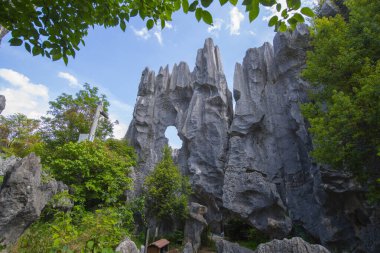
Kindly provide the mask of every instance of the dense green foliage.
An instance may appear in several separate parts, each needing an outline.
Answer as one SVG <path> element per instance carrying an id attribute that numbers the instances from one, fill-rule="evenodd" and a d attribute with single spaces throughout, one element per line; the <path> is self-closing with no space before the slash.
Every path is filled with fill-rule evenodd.
<path id="1" fill-rule="evenodd" d="M 39 120 L 31 119 L 22 114 L 16 114 L 8 116 L 0 116 L 0 153 L 4 153 L 7 155 L 14 155 L 20 157 L 24 157 L 29 153 L 34 150 L 35 146 L 40 143 L 40 136 L 37 131 L 40 123 Z"/>
<path id="2" fill-rule="evenodd" d="M 96 25 L 106 27 L 119 27 L 124 31 L 129 20 L 137 15 L 146 22 L 146 26 L 149 30 L 156 24 L 164 28 L 167 21 L 171 21 L 173 13 L 182 9 L 184 13 L 193 12 L 197 21 L 202 20 L 206 23 L 211 25 L 213 21 L 212 15 L 206 8 L 212 4 L 214 0 L 163 0 L 93 0 L 89 1 L 67 0 L 56 1 L 25 0 L 21 1 L 1 1 L 0 6 L 0 24 L 10 31 L 12 36 L 9 42 L 14 46 L 24 45 L 25 49 L 34 55 L 42 55 L 56 60 L 63 59 L 67 65 L 69 55 L 73 58 L 78 50 L 81 42 L 84 46 L 84 38 L 88 33 L 89 28 Z M 244 0 L 241 4 L 245 6 L 251 22 L 257 18 L 261 6 L 275 6 L 281 14 L 270 20 L 269 24 L 281 30 L 287 29 L 286 22 L 292 27 L 298 22 L 304 22 L 304 16 L 312 16 L 313 12 L 308 7 L 300 9 L 302 0 L 286 0 L 287 7 L 281 6 L 278 0 Z M 233 6 L 237 4 L 238 0 L 219 0 L 220 6 L 230 2 Z M 300 14 L 293 11 L 301 9 Z"/>
<path id="3" fill-rule="evenodd" d="M 152 173 L 146 177 L 144 186 L 145 188 L 146 207 L 150 216 L 154 217 L 161 221 L 170 220 L 174 218 L 177 220 L 183 220 L 188 214 L 188 210 L 187 206 L 188 202 L 188 198 L 191 192 L 190 184 L 187 177 L 182 176 L 178 168 L 174 163 L 172 159 L 170 147 L 166 146 L 163 151 L 163 158 L 156 166 Z"/>
<path id="4" fill-rule="evenodd" d="M 319 162 L 328 164 L 337 169 L 347 169 L 355 174 L 359 180 L 368 180 L 372 192 L 379 191 L 379 184 L 375 182 L 380 175 L 380 49 L 379 45 L 380 37 L 380 2 L 372 0 L 346 0 L 346 4 L 349 11 L 348 21 L 339 15 L 333 18 L 324 18 L 316 19 L 312 32 L 312 42 L 313 50 L 307 54 L 307 67 L 302 74 L 314 87 L 311 93 L 312 102 L 303 106 L 303 112 L 311 124 L 310 132 L 313 138 L 314 150 L 312 154 Z"/>
<path id="5" fill-rule="evenodd" d="M 75 203 L 84 204 L 87 208 L 102 205 L 108 205 L 116 203 L 123 199 L 125 191 L 129 189 L 131 185 L 131 180 L 128 176 L 129 168 L 135 165 L 135 159 L 133 151 L 128 147 L 126 142 L 112 139 L 105 141 L 96 140 L 93 142 L 85 141 L 80 143 L 70 142 L 59 147 L 51 154 L 47 158 L 43 157 L 44 165 L 48 167 L 54 178 L 61 181 L 70 186 L 73 192 Z"/>
<path id="6" fill-rule="evenodd" d="M 108 111 L 109 103 L 106 99 L 105 95 L 98 95 L 98 87 L 92 87 L 88 84 L 85 84 L 83 89 L 76 93 L 75 97 L 64 93 L 58 97 L 55 101 L 49 101 L 50 109 L 47 113 L 47 117 L 42 117 L 42 123 L 41 134 L 43 139 L 47 144 L 49 148 L 55 148 L 69 142 L 77 142 L 80 133 L 89 133 L 98 103 L 103 101 L 103 111 L 107 113 Z M 107 137 L 112 137 L 113 126 L 111 122 L 105 118 L 101 116 L 96 133 L 96 137 L 104 140 Z"/>
<path id="7" fill-rule="evenodd" d="M 42 219 L 31 226 L 22 236 L 12 248 L 10 252 L 19 253 L 35 253 L 62 252 L 65 248 L 67 252 L 112 252 L 116 247 L 126 236 L 130 236 L 130 233 L 133 229 L 133 219 L 132 214 L 127 208 L 104 208 L 99 209 L 94 212 L 87 212 L 80 215 L 74 212 L 65 213 L 63 212 L 57 212 L 53 219 L 47 220 Z"/>

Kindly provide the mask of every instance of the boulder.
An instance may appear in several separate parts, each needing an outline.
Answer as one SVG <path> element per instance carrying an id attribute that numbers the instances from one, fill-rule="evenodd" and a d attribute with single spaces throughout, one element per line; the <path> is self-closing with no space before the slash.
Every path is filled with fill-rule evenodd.
<path id="1" fill-rule="evenodd" d="M 0 176 L 4 176 L 9 169 L 16 163 L 21 160 L 21 158 L 13 156 L 7 158 L 3 157 L 0 156 Z"/>
<path id="2" fill-rule="evenodd" d="M 192 202 L 190 203 L 189 212 L 190 214 L 188 219 L 186 220 L 184 236 L 185 236 L 185 242 L 190 243 L 191 243 L 193 251 L 193 252 L 197 252 L 199 250 L 201 243 L 201 236 L 202 232 L 207 225 L 208 225 L 206 220 L 204 216 L 207 212 L 207 207 L 204 206 L 197 203 Z"/>
<path id="3" fill-rule="evenodd" d="M 333 2 L 335 1 L 329 0 L 324 0 L 326 1 L 322 4 L 320 12 L 320 15 L 326 17 L 333 17 L 339 13 L 339 7 Z"/>
<path id="4" fill-rule="evenodd" d="M 136 244 L 131 240 L 128 238 L 126 238 L 118 245 L 115 251 L 121 253 L 140 253 L 140 252 L 137 248 Z"/>
<path id="5" fill-rule="evenodd" d="M 260 244 L 254 252 L 255 253 L 330 253 L 330 251 L 323 247 L 323 246 L 315 244 L 310 244 L 303 240 L 302 238 L 298 237 L 293 237 L 295 238 L 279 240 L 276 239 L 271 241 L 267 243 Z"/>
<path id="6" fill-rule="evenodd" d="M 60 182 L 54 180 L 44 183 L 41 179 L 41 168 L 40 159 L 33 153 L 14 163 L 6 172 L 3 183 L 0 189 L 0 244 L 5 245 L 15 242 L 28 226 L 38 219 L 43 209 L 53 195 L 63 190 L 67 190 L 67 186 Z"/>

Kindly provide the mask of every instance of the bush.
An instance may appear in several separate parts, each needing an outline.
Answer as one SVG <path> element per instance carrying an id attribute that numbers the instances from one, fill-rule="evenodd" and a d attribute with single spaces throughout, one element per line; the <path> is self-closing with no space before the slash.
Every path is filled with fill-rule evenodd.
<path id="1" fill-rule="evenodd" d="M 135 157 L 132 149 L 120 141 L 112 140 L 104 142 L 95 140 L 94 142 L 85 141 L 78 143 L 69 143 L 57 148 L 55 152 L 51 155 L 43 158 L 43 163 L 47 166 L 53 177 L 67 184 L 72 190 L 73 196 L 76 204 L 83 204 L 87 209 L 99 206 L 109 206 L 123 199 L 125 191 L 131 187 L 131 180 L 128 176 L 129 168 L 135 165 Z"/>

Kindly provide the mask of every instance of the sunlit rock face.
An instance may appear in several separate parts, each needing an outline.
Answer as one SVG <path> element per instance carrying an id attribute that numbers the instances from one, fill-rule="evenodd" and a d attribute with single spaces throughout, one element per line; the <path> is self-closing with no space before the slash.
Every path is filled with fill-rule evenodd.
<path id="1" fill-rule="evenodd" d="M 170 74 L 168 66 L 160 69 L 157 75 L 149 69 L 145 69 L 142 74 L 132 121 L 127 132 L 126 137 L 136 149 L 140 162 L 140 166 L 136 171 L 137 175 L 136 184 L 138 192 L 146 175 L 153 170 L 155 165 L 161 158 L 163 147 L 169 143 L 165 135 L 165 131 L 168 126 L 175 126 L 183 143 L 176 156 L 180 168 L 183 173 L 190 176 L 190 180 L 194 191 L 194 201 L 207 206 L 209 211 L 206 215 L 207 220 L 213 223 L 221 220 L 220 208 L 222 204 L 224 170 L 226 159 L 228 143 L 228 131 L 232 118 L 232 95 L 228 89 L 221 61 L 220 52 L 211 39 L 207 39 L 203 48 L 198 50 L 194 71 L 190 72 L 188 65 L 182 62 L 174 66 Z"/>

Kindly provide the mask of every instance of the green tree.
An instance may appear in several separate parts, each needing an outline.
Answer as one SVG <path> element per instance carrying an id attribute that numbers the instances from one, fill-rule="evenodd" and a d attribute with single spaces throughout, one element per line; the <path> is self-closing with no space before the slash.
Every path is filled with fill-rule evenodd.
<path id="1" fill-rule="evenodd" d="M 8 116 L 0 116 L 0 151 L 5 153 L 8 155 L 14 155 L 19 157 L 23 157 L 32 151 L 36 146 L 40 144 L 41 140 L 37 130 L 39 126 L 40 122 L 39 120 L 27 118 L 27 116 L 19 113 Z"/>
<path id="2" fill-rule="evenodd" d="M 311 125 L 310 131 L 313 138 L 314 150 L 312 154 L 319 162 L 328 164 L 337 169 L 346 169 L 354 173 L 357 178 L 370 183 L 371 193 L 376 193 L 380 188 L 376 180 L 380 175 L 380 53 L 379 43 L 380 39 L 380 2 L 371 0 L 346 0 L 346 4 L 349 11 L 349 17 L 348 21 L 339 15 L 333 18 L 321 18 L 316 20 L 312 33 L 312 42 L 313 50 L 308 53 L 307 66 L 302 75 L 314 86 L 311 94 L 312 102 L 303 106 L 303 112 Z"/>
<path id="3" fill-rule="evenodd" d="M 100 101 L 103 101 L 103 109 L 106 113 L 108 111 L 109 103 L 106 99 L 106 95 L 98 95 L 98 87 L 92 87 L 88 84 L 85 84 L 83 89 L 76 93 L 75 97 L 64 93 L 61 95 L 54 101 L 49 102 L 50 106 L 50 110 L 47 112 L 48 116 L 42 118 L 41 134 L 43 139 L 47 144 L 49 148 L 61 146 L 66 143 L 77 141 L 80 133 L 89 133 L 90 129 L 97 106 Z M 96 137 L 103 139 L 107 137 L 112 137 L 113 125 L 108 119 L 101 116 L 96 133 Z"/>
<path id="4" fill-rule="evenodd" d="M 54 1 L 30 0 L 22 1 L 1 1 L 0 6 L 0 25 L 4 27 L 11 32 L 10 44 L 14 46 L 24 45 L 25 49 L 34 55 L 42 55 L 57 60 L 62 58 L 67 65 L 69 55 L 75 58 L 75 52 L 79 50 L 80 43 L 84 44 L 84 38 L 87 34 L 89 28 L 94 26 L 113 27 L 119 26 L 124 31 L 129 20 L 137 15 L 146 22 L 148 30 L 158 23 L 164 29 L 166 21 L 171 21 L 173 13 L 182 9 L 184 13 L 193 12 L 198 22 L 202 20 L 210 25 L 214 22 L 211 13 L 206 9 L 212 4 L 213 0 L 140 0 L 93 0 L 89 1 L 67 0 Z M 302 0 L 286 0 L 286 6 L 281 6 L 278 0 L 245 0 L 241 3 L 245 8 L 251 22 L 257 18 L 261 6 L 275 6 L 281 15 L 276 16 L 269 21 L 269 25 L 284 31 L 287 27 L 286 23 L 293 27 L 298 22 L 304 22 L 304 16 L 313 16 L 313 12 L 307 7 L 300 9 Z M 238 0 L 219 0 L 220 5 L 225 5 L 228 1 L 233 5 L 237 4 Z"/>
<path id="5" fill-rule="evenodd" d="M 62 181 L 69 186 L 72 190 L 76 205 L 83 205 L 87 209 L 105 205 L 107 206 L 114 205 L 124 199 L 124 192 L 131 188 L 131 180 L 128 176 L 131 166 L 135 166 L 136 161 L 134 153 L 132 148 L 127 146 L 126 141 L 110 140 L 105 141 L 96 140 L 93 142 L 85 141 L 80 143 L 74 142 L 70 142 L 56 148 L 53 153 L 47 154 L 41 158 L 45 167 L 52 175 L 56 179 Z"/>
<path id="6" fill-rule="evenodd" d="M 159 221 L 163 221 L 173 219 L 183 220 L 188 214 L 187 206 L 188 202 L 188 198 L 191 192 L 189 181 L 187 177 L 182 176 L 178 168 L 174 163 L 172 159 L 170 147 L 166 146 L 163 150 L 163 158 L 156 166 L 150 175 L 146 177 L 144 187 L 145 185 L 145 194 L 146 206 L 150 216 L 156 217 Z"/>

